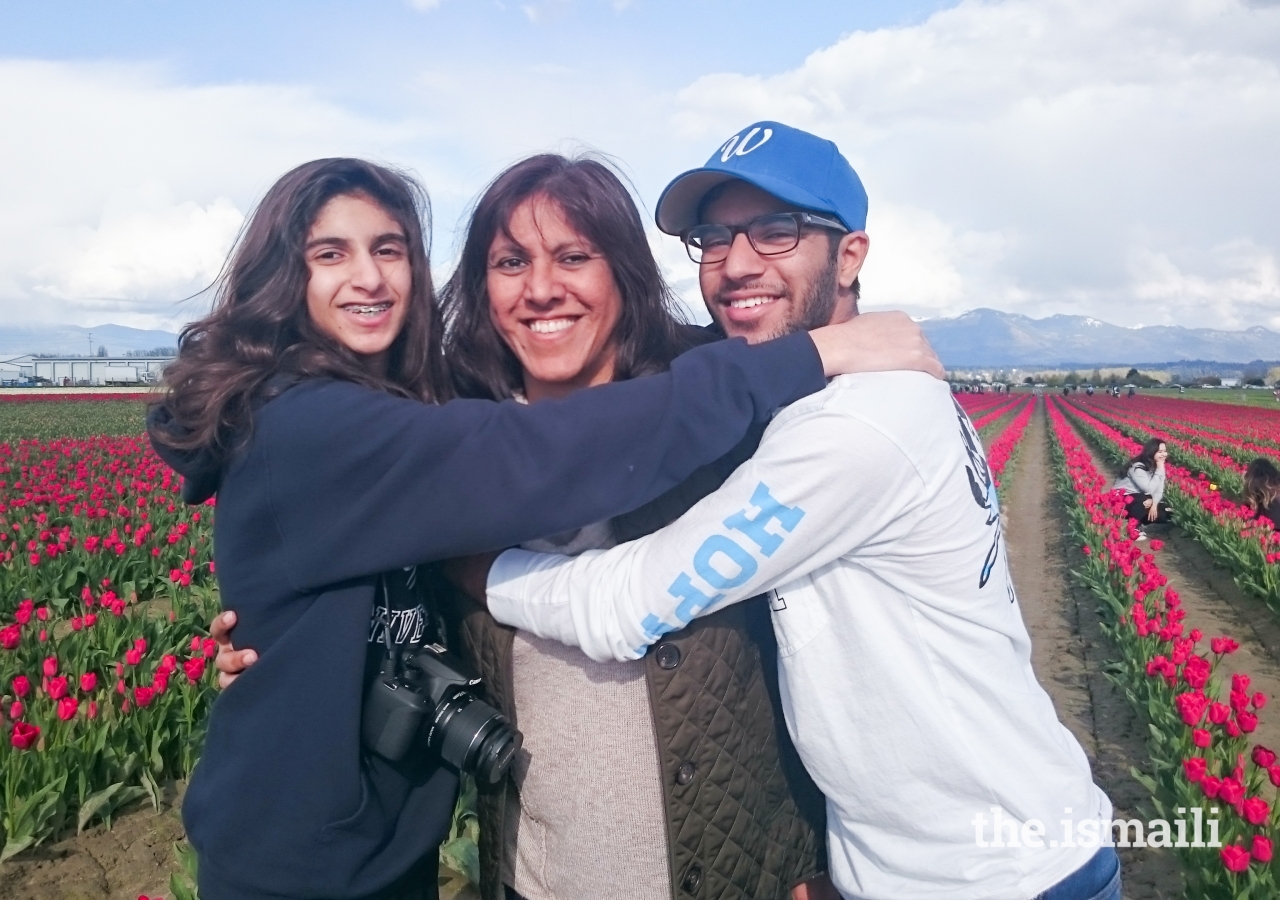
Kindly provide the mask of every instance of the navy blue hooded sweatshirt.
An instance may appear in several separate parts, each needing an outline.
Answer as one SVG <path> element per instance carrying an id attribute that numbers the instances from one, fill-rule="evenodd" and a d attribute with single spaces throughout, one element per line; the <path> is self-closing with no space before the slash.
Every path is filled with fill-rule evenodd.
<path id="1" fill-rule="evenodd" d="M 216 490 L 215 558 L 223 605 L 237 612 L 236 644 L 257 649 L 260 659 L 217 699 L 210 717 L 205 747 L 186 794 L 183 820 L 199 858 L 199 889 L 204 900 L 368 897 L 393 883 L 446 837 L 456 791 L 456 772 L 433 762 L 398 767 L 360 749 L 360 719 L 367 640 L 377 574 L 419 563 L 504 547 L 613 517 L 650 501 L 733 448 L 755 423 L 766 421 L 775 409 L 825 387 L 820 360 L 806 333 L 751 347 L 733 339 L 691 350 L 673 362 L 669 372 L 574 393 L 566 399 L 529 405 L 460 399 L 435 407 L 339 380 L 303 380 L 257 409 L 250 441 L 223 467 L 210 466 L 208 454 L 174 452 L 154 435 L 176 427 L 163 406 L 155 407 L 148 423 L 159 455 L 186 477 L 184 499 L 200 503 Z"/>

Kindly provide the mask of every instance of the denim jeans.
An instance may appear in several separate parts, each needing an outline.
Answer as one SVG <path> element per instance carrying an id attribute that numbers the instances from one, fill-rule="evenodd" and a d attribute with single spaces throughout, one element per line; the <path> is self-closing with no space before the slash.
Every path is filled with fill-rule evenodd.
<path id="1" fill-rule="evenodd" d="M 1113 847 L 1103 847 L 1083 866 L 1046 891 L 1038 895 L 1034 900 L 1121 900 L 1121 873 L 1119 859 Z"/>

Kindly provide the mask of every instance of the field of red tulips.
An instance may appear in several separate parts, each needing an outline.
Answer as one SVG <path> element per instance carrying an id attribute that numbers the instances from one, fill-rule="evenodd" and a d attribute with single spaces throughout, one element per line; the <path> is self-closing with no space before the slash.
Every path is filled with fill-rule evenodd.
<path id="1" fill-rule="evenodd" d="M 1280 835 L 1275 786 L 1280 784 L 1280 769 L 1275 751 L 1249 740 L 1269 699 L 1264 693 L 1250 690 L 1251 678 L 1242 672 L 1231 676 L 1229 689 L 1216 675 L 1220 661 L 1240 647 L 1229 635 L 1205 635 L 1191 621 L 1152 552 L 1140 548 L 1136 523 L 1126 517 L 1123 496 L 1110 490 L 1110 479 L 1100 473 L 1076 428 L 1103 447 L 1118 437 L 1064 402 L 1052 397 L 1049 412 L 1059 489 L 1067 502 L 1069 526 L 1083 556 L 1077 574 L 1103 603 L 1107 614 L 1106 629 L 1119 655 L 1113 677 L 1150 726 L 1150 771 L 1136 774 L 1151 792 L 1157 812 L 1165 818 L 1219 823 L 1200 846 L 1184 840 L 1165 841 L 1182 859 L 1189 897 L 1276 897 L 1277 877 L 1272 851 Z M 1153 540 L 1149 550 L 1160 551 L 1161 541 Z M 1215 832 L 1221 846 L 1212 846 Z"/>
<path id="2" fill-rule="evenodd" d="M 215 693 L 206 626 L 218 606 L 211 546 L 213 504 L 191 509 L 180 503 L 178 478 L 155 456 L 142 434 L 143 396 L 19 403 L 0 396 L 0 833 L 0 860 L 118 815 L 122 807 L 148 801 L 159 808 L 167 785 L 187 777 L 200 752 L 204 720 Z M 1280 609 L 1280 539 L 1271 523 L 1253 515 L 1237 496 L 1241 468 L 1255 455 L 1280 455 L 1280 414 L 1184 401 L 1072 396 L 1041 403 L 1026 394 L 958 394 L 955 398 L 980 431 L 1001 497 L 1027 488 L 1018 463 L 1029 433 L 1037 434 L 1036 460 L 1048 429 L 1053 464 L 1036 462 L 1037 483 L 1055 482 L 1067 514 L 1051 526 L 1070 536 L 1077 576 L 1098 601 L 1110 653 L 1108 673 L 1151 736 L 1133 760 L 1133 776 L 1161 818 L 1202 821 L 1206 846 L 1167 844 L 1178 858 L 1187 896 L 1236 899 L 1280 896 L 1272 848 L 1280 837 L 1280 759 L 1255 737 L 1270 728 L 1268 699 L 1280 686 L 1240 662 L 1242 636 L 1192 613 L 1162 567 L 1168 553 L 1157 539 L 1142 545 L 1097 460 L 1118 468 L 1152 435 L 1170 446 L 1168 499 L 1182 528 L 1252 593 Z M 1147 847 L 1161 847 L 1152 831 Z"/>
<path id="3" fill-rule="evenodd" d="M 1280 450 L 1266 454 L 1246 447 L 1261 447 L 1256 441 L 1272 433 L 1280 433 L 1280 413 L 1172 400 L 1072 399 L 1076 416 L 1096 433 L 1114 463 L 1121 464 L 1135 454 L 1140 443 L 1155 436 L 1165 441 L 1169 451 L 1167 499 L 1181 527 L 1192 533 L 1220 564 L 1231 570 L 1238 583 L 1280 612 L 1280 533 L 1269 519 L 1258 517 L 1241 499 L 1243 469 L 1248 460 L 1263 454 L 1280 464 Z M 1220 431 L 1201 431 L 1194 421 L 1203 413 Z"/>
<path id="4" fill-rule="evenodd" d="M 204 629 L 217 605 L 211 557 L 212 504 L 192 509 L 180 503 L 178 477 L 158 459 L 141 433 L 144 406 L 135 395 L 126 399 L 0 405 L 0 682 L 1 860 L 57 835 L 109 818 L 122 806 L 145 797 L 158 807 L 164 783 L 187 776 L 198 757 L 204 720 L 213 695 L 212 646 Z M 53 436 L 70 420 L 81 437 Z"/>

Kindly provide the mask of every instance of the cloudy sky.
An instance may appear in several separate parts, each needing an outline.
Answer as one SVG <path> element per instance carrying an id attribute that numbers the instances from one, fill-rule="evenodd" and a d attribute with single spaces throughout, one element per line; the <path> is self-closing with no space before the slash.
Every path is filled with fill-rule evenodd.
<path id="1" fill-rule="evenodd" d="M 777 119 L 835 139 L 869 187 L 872 251 L 864 276 L 864 305 L 938 317 L 984 306 L 1036 316 L 1075 312 L 1118 323 L 1280 329 L 1280 8 L 1278 0 L 952 0 L 397 0 L 180 3 L 169 0 L 123 0 L 107 4 L 6 4 L 0 59 L 0 322 L 176 327 L 202 310 L 201 301 L 181 302 L 214 278 L 247 212 L 274 178 L 297 163 L 320 156 L 360 155 L 408 167 L 425 180 L 435 205 L 434 264 L 447 273 L 468 203 L 503 166 L 535 151 L 589 148 L 612 155 L 631 178 L 647 211 L 670 176 L 700 164 L 725 138 L 756 119 Z M 696 303 L 693 269 L 675 240 L 654 234 L 654 244 L 672 280 Z"/>

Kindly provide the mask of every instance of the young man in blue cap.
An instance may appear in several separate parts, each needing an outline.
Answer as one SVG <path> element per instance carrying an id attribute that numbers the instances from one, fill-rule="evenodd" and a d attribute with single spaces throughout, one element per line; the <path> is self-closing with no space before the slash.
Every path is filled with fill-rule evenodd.
<path id="1" fill-rule="evenodd" d="M 769 590 L 779 647 L 782 696 L 788 727 L 806 766 L 827 798 L 829 861 L 833 881 L 845 897 L 905 900 L 1024 898 L 1111 900 L 1120 896 L 1119 862 L 1109 843 L 1111 807 L 1075 738 L 1062 726 L 1031 668 L 1029 640 L 1008 575 L 994 484 L 976 434 L 944 384 L 915 372 L 837 377 L 825 391 L 779 413 L 755 453 L 722 487 L 664 530 L 618 547 L 573 558 L 509 551 L 496 561 L 488 580 L 489 609 L 500 621 L 581 647 L 593 658 L 633 659 L 696 616 Z M 699 270 L 704 301 L 725 333 L 754 341 L 858 315 L 858 275 L 868 250 L 866 192 L 833 143 L 775 122 L 760 122 L 729 138 L 702 167 L 678 176 L 660 198 L 657 219 L 663 231 L 680 235 Z"/>

